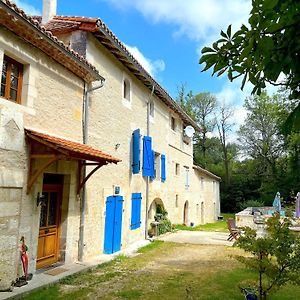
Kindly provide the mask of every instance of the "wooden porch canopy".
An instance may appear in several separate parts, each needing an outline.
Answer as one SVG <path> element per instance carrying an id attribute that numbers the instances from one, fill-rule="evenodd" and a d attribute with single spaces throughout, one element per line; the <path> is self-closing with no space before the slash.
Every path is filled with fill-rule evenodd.
<path id="1" fill-rule="evenodd" d="M 33 185 L 46 168 L 50 166 L 53 163 L 60 160 L 71 160 L 78 161 L 79 166 L 78 169 L 78 182 L 77 193 L 79 193 L 81 189 L 86 182 L 100 167 L 109 163 L 119 163 L 121 160 L 87 145 L 39 132 L 29 129 L 25 129 L 25 133 L 29 146 L 29 164 L 27 186 L 27 193 L 29 193 Z M 32 165 L 33 159 L 45 159 L 45 162 L 33 174 L 32 169 Z M 84 178 L 82 171 L 84 166 L 95 166 Z"/>

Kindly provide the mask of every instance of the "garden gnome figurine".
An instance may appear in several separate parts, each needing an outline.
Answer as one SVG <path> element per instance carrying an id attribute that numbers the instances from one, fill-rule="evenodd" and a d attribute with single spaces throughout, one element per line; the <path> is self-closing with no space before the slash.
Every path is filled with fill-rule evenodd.
<path id="1" fill-rule="evenodd" d="M 273 202 L 273 207 L 277 210 L 275 211 L 280 212 L 281 208 L 281 205 L 280 194 L 281 193 L 277 192 Z"/>
<path id="2" fill-rule="evenodd" d="M 296 217 L 300 217 L 300 192 L 298 192 L 296 196 Z"/>

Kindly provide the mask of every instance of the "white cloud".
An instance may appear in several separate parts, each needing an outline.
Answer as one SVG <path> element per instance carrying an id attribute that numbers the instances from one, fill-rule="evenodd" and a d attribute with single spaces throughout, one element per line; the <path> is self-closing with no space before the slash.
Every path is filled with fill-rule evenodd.
<path id="1" fill-rule="evenodd" d="M 164 71 L 165 69 L 165 65 L 164 61 L 160 59 L 154 60 L 154 61 L 150 59 L 145 57 L 141 51 L 135 46 L 130 46 L 125 44 L 125 45 L 128 50 L 134 57 L 144 68 L 148 73 L 155 77 L 158 73 Z"/>
<path id="2" fill-rule="evenodd" d="M 221 29 L 225 29 L 230 24 L 232 24 L 235 31 L 243 23 L 247 23 L 248 16 L 251 8 L 251 0 L 191 0 L 187 1 L 177 0 L 118 0 L 101 0 L 111 3 L 116 7 L 123 10 L 130 9 L 134 9 L 138 11 L 147 19 L 154 23 L 163 23 L 175 25 L 174 35 L 177 36 L 186 35 L 193 40 L 212 41 L 218 37 Z"/>
<path id="3" fill-rule="evenodd" d="M 41 14 L 40 10 L 29 4 L 25 2 L 18 0 L 14 0 L 11 2 L 13 2 L 19 7 L 24 10 L 26 14 L 31 15 L 41 15 Z"/>

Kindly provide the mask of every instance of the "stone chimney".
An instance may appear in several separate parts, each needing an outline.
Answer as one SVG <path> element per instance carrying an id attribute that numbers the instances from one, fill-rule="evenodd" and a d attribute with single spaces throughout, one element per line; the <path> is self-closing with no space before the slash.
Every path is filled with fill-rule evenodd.
<path id="1" fill-rule="evenodd" d="M 42 24 L 45 24 L 49 22 L 56 14 L 56 8 L 57 4 L 56 0 L 43 0 L 43 9 L 42 20 Z"/>

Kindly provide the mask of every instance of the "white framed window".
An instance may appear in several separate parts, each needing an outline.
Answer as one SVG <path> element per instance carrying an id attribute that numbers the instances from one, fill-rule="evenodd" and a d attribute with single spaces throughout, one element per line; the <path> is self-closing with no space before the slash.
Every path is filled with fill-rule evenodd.
<path id="1" fill-rule="evenodd" d="M 155 179 L 160 180 L 161 168 L 161 157 L 160 153 L 155 152 L 154 165 L 155 163 L 154 167 L 155 175 Z"/>
<path id="2" fill-rule="evenodd" d="M 175 163 L 175 175 L 180 175 L 180 164 L 179 163 Z"/>
<path id="3" fill-rule="evenodd" d="M 123 99 L 125 99 L 129 101 L 130 103 L 131 99 L 131 86 L 130 82 L 126 77 L 123 81 Z"/>
<path id="4" fill-rule="evenodd" d="M 176 120 L 174 116 L 171 116 L 170 119 L 170 126 L 173 131 L 177 130 L 176 129 Z"/>
<path id="5" fill-rule="evenodd" d="M 123 77 L 122 86 L 122 102 L 124 106 L 131 109 L 132 95 L 132 83 L 130 79 L 124 73 Z"/>
<path id="6" fill-rule="evenodd" d="M 204 179 L 202 176 L 200 179 L 200 184 L 201 190 L 204 190 Z"/>
<path id="7" fill-rule="evenodd" d="M 185 173 L 185 188 L 188 189 L 190 184 L 189 173 L 189 167 L 185 166 L 184 165 Z"/>

